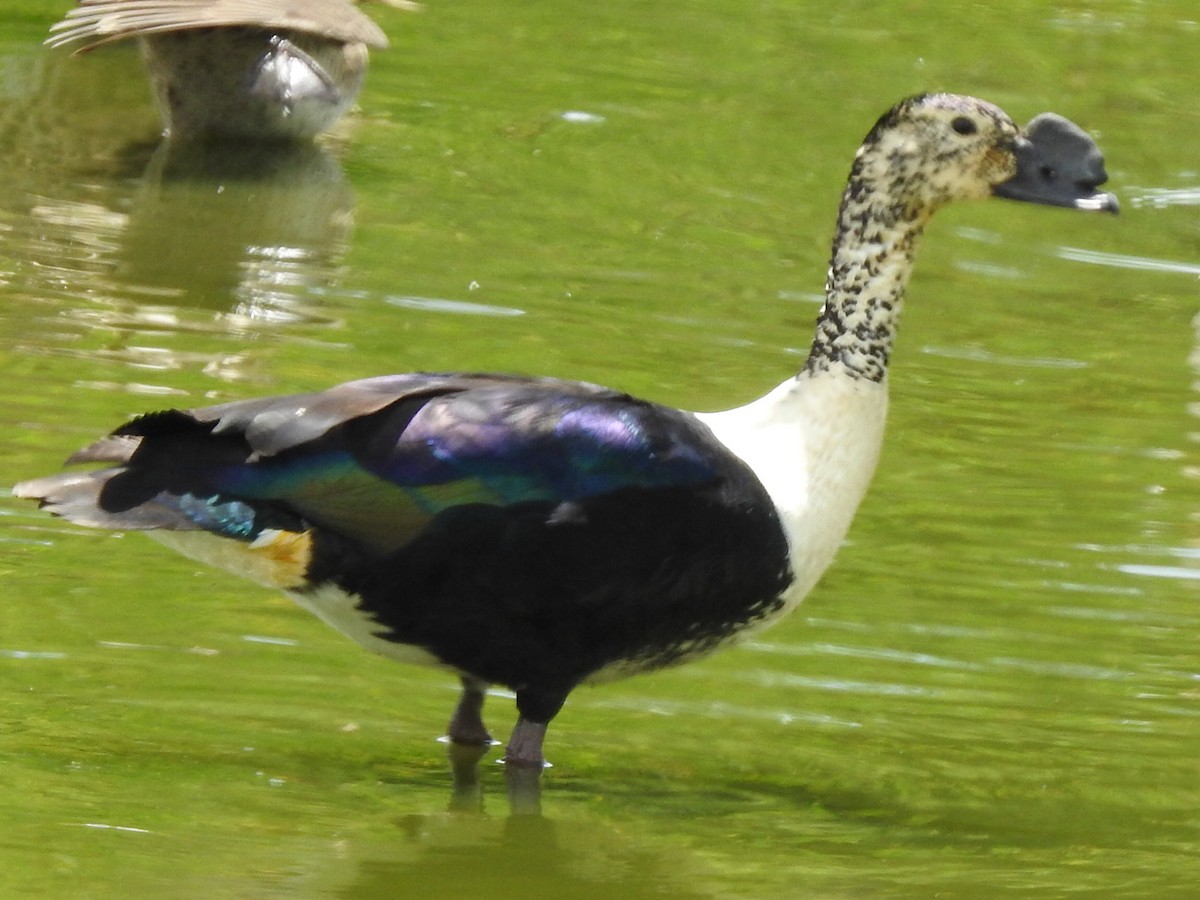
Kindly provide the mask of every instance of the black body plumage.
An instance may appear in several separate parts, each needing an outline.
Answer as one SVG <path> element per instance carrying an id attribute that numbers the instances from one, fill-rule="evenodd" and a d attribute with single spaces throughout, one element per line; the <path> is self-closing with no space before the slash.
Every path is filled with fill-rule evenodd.
<path id="1" fill-rule="evenodd" d="M 126 424 L 77 458 L 120 463 L 117 468 L 65 477 L 61 488 L 42 491 L 51 510 L 65 512 L 83 503 L 108 527 L 204 531 L 249 545 L 270 530 L 310 535 L 311 546 L 301 580 L 284 586 L 298 594 L 332 584 L 353 596 L 385 640 L 420 647 L 463 675 L 515 689 L 523 715 L 547 722 L 573 687 L 613 665 L 627 671 L 655 668 L 711 649 L 771 609 L 790 580 L 786 539 L 772 503 L 754 474 L 691 415 L 584 383 L 491 376 L 404 375 L 348 383 L 321 393 L 239 402 L 205 409 L 150 414 Z"/>

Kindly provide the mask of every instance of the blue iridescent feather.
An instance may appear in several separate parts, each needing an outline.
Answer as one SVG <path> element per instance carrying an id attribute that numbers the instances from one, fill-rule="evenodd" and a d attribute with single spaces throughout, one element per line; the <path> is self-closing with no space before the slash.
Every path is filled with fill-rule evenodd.
<path id="1" fill-rule="evenodd" d="M 256 437 L 280 448 L 268 457 L 253 456 L 206 472 L 209 482 L 223 496 L 282 503 L 307 520 L 338 528 L 375 545 L 397 546 L 439 512 L 468 502 L 507 505 L 534 501 L 571 502 L 630 488 L 658 488 L 698 484 L 717 478 L 711 436 L 690 416 L 605 391 L 582 395 L 577 386 L 542 382 L 488 382 L 428 394 L 410 409 L 399 398 L 364 417 L 336 423 L 311 436 L 296 430 L 296 416 L 282 415 L 282 402 L 239 424 L 248 431 L 272 420 L 307 439 L 285 447 L 266 429 Z M 229 434 L 223 417 L 214 432 Z M 297 399 L 293 409 L 308 409 Z"/>

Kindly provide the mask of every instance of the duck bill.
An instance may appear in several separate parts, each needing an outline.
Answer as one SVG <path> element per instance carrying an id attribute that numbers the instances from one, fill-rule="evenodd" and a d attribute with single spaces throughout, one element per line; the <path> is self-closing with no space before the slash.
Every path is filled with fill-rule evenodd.
<path id="1" fill-rule="evenodd" d="M 993 192 L 996 196 L 1019 201 L 1091 211 L 1116 213 L 1120 210 L 1118 200 L 1113 194 L 1097 190 L 1107 179 L 1101 152 L 1090 136 L 1076 125 L 1063 117 L 1047 113 L 1036 117 L 1017 140 L 1014 150 L 1018 169 L 1010 179 L 994 187 Z"/>

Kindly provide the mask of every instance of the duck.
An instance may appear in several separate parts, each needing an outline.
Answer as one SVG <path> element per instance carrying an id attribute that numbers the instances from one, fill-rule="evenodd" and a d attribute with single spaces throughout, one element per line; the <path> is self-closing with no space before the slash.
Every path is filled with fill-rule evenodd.
<path id="1" fill-rule="evenodd" d="M 874 472 L 884 438 L 890 356 L 918 242 L 932 214 L 950 202 L 994 197 L 1088 211 L 1117 212 L 1117 199 L 1104 191 L 1103 159 L 1087 132 L 1055 113 L 1039 117 L 1031 138 L 994 104 L 968 96 L 936 93 L 907 97 L 878 119 L 856 153 L 839 207 L 824 295 L 809 353 L 800 370 L 748 405 L 711 413 L 678 409 L 590 383 L 514 374 L 416 373 L 367 377 L 319 391 L 152 412 L 134 419 L 71 456 L 66 463 L 100 465 L 23 481 L 12 492 L 77 525 L 147 534 L 191 557 L 277 589 L 367 649 L 397 661 L 436 666 L 459 678 L 462 691 L 447 728 L 450 743 L 475 748 L 493 743 L 482 716 L 486 691 L 497 685 L 515 694 L 517 718 L 502 759 L 510 769 L 541 772 L 547 728 L 574 689 L 696 660 L 782 619 L 802 601 L 833 560 Z"/>
<path id="2" fill-rule="evenodd" d="M 167 137 L 190 141 L 303 141 L 331 128 L 354 103 L 365 81 L 369 48 L 387 48 L 388 40 L 381 28 L 349 0 L 82 0 L 51 28 L 47 44 L 54 47 L 81 43 L 76 52 L 82 54 L 114 41 L 136 39 L 140 45 Z M 381 0 L 395 7 L 414 8 L 408 0 Z"/>

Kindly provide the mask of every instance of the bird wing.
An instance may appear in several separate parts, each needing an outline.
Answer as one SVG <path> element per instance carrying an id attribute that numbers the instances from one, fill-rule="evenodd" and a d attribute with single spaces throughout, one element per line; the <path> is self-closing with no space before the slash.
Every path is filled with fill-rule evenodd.
<path id="1" fill-rule="evenodd" d="M 359 42 L 382 48 L 388 45 L 386 35 L 376 23 L 356 8 L 350 0 L 292 0 L 285 4 L 275 0 L 211 0 L 205 4 L 191 0 L 81 0 L 61 21 L 52 26 L 48 44 L 55 47 L 78 41 L 89 41 L 76 52 L 84 52 L 106 43 L 127 38 L 196 28 L 241 26 L 300 31 L 344 42 Z"/>
<path id="2" fill-rule="evenodd" d="M 389 376 L 347 383 L 323 392 L 236 402 L 197 410 L 156 413 L 136 419 L 71 458 L 71 462 L 114 462 L 119 467 L 87 474 L 100 481 L 88 498 L 80 499 L 81 474 L 51 476 L 71 483 L 71 489 L 55 499 L 35 481 L 19 487 L 22 496 L 39 496 L 51 510 L 88 524 L 135 528 L 201 529 L 250 541 L 265 528 L 322 527 L 380 553 L 401 547 L 442 511 L 467 504 L 509 505 L 541 500 L 568 511 L 571 503 L 625 489 L 674 487 L 714 481 L 720 474 L 719 444 L 693 416 L 592 385 L 546 379 L 432 374 Z"/>

